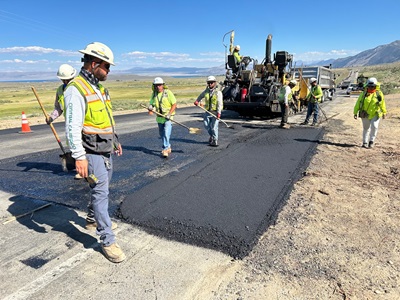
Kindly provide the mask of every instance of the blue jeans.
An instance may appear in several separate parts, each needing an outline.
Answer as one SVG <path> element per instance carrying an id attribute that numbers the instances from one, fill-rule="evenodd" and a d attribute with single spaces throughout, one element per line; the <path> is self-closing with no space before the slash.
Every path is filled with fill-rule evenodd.
<path id="1" fill-rule="evenodd" d="M 167 121 L 163 124 L 159 123 L 158 122 L 159 134 L 162 140 L 162 149 L 165 150 L 171 147 L 170 142 L 170 138 L 172 131 L 172 123 L 169 119 L 169 121 Z"/>
<path id="2" fill-rule="evenodd" d="M 210 137 L 216 141 L 218 141 L 218 134 L 219 120 L 207 113 L 204 114 L 204 120 L 203 118 L 204 125 Z"/>
<path id="3" fill-rule="evenodd" d="M 97 226 L 96 234 L 100 235 L 100 239 L 105 246 L 115 243 L 115 236 L 111 228 L 111 219 L 108 212 L 109 202 L 109 184 L 111 180 L 113 170 L 112 157 L 107 158 L 101 155 L 93 154 L 86 154 L 88 162 L 88 169 L 89 175 L 92 174 L 99 180 L 96 186 L 90 189 L 91 197 L 89 211 L 92 207 Z"/>
<path id="4" fill-rule="evenodd" d="M 305 121 L 307 124 L 309 121 L 309 119 L 312 113 L 313 113 L 313 123 L 318 123 L 318 119 L 319 107 L 318 103 L 316 103 L 308 102 L 308 106 L 307 113 Z"/>

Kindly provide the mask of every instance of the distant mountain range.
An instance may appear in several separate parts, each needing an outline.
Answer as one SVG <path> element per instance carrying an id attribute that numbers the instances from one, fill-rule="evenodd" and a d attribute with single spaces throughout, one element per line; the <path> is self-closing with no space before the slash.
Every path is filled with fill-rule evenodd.
<path id="1" fill-rule="evenodd" d="M 331 59 L 317 62 L 307 63 L 299 61 L 296 61 L 296 65 L 319 66 L 332 65 L 333 68 L 343 68 L 361 66 L 366 66 L 397 62 L 400 61 L 400 40 L 397 40 L 389 44 L 377 46 L 376 48 L 366 50 L 356 55 L 347 58 Z M 122 71 L 112 71 L 109 77 L 116 77 L 131 74 L 142 76 L 162 76 L 183 77 L 196 76 L 221 75 L 225 74 L 225 65 L 208 68 L 187 67 L 175 68 L 170 67 L 134 68 Z M 28 81 L 57 80 L 53 72 L 0 72 L 0 81 Z"/>

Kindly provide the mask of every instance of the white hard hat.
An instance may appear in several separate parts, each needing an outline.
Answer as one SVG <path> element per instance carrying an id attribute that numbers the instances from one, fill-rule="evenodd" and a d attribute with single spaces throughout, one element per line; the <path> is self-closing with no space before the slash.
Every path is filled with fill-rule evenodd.
<path id="1" fill-rule="evenodd" d="M 288 83 L 295 85 L 297 85 L 297 81 L 293 79 L 294 80 L 292 80 Z"/>
<path id="2" fill-rule="evenodd" d="M 84 50 L 79 50 L 80 53 L 86 54 L 91 56 L 96 57 L 112 65 L 116 65 L 114 63 L 114 57 L 113 53 L 109 47 L 102 43 L 98 42 L 95 42 L 88 44 Z"/>
<path id="3" fill-rule="evenodd" d="M 376 86 L 377 84 L 377 79 L 373 77 L 369 78 L 367 81 L 367 85 L 372 86 Z"/>
<path id="4" fill-rule="evenodd" d="M 215 77 L 216 76 L 208 76 L 207 78 L 207 82 L 213 82 L 217 81 Z"/>
<path id="5" fill-rule="evenodd" d="M 160 77 L 156 77 L 153 82 L 154 85 L 159 84 L 164 84 L 164 82 L 162 78 Z"/>
<path id="6" fill-rule="evenodd" d="M 76 69 L 71 66 L 67 64 L 61 64 L 59 68 L 57 73 L 57 77 L 61 80 L 66 80 L 74 78 L 77 72 L 76 73 Z"/>
<path id="7" fill-rule="evenodd" d="M 235 48 L 235 49 L 239 51 L 240 49 L 240 45 L 236 45 Z"/>
<path id="8" fill-rule="evenodd" d="M 317 79 L 313 77 L 311 78 L 310 78 L 309 82 L 312 83 L 317 82 Z"/>

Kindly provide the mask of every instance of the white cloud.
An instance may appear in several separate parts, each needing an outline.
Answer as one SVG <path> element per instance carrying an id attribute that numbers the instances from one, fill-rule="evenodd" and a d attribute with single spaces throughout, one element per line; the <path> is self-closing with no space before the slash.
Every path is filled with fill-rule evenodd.
<path id="1" fill-rule="evenodd" d="M 5 54 L 19 54 L 21 55 L 36 54 L 40 55 L 45 54 L 57 54 L 65 56 L 73 56 L 80 55 L 77 51 L 73 51 L 57 49 L 47 48 L 42 47 L 38 46 L 32 46 L 22 47 L 16 46 L 14 47 L 0 48 L 0 53 Z"/>

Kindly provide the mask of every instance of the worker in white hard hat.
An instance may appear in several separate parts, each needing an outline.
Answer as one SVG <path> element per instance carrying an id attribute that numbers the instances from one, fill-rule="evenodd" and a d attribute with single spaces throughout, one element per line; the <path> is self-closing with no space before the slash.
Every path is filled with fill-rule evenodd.
<path id="1" fill-rule="evenodd" d="M 83 65 L 78 76 L 69 83 L 64 93 L 66 112 L 66 137 L 74 159 L 78 173 L 89 182 L 91 196 L 88 207 L 89 212 L 86 218 L 86 229 L 96 228 L 96 233 L 100 236 L 101 248 L 105 257 L 112 262 L 119 263 L 125 259 L 125 255 L 117 243 L 113 229 L 113 223 L 108 212 L 109 200 L 109 186 L 113 170 L 113 154 L 122 156 L 122 148 L 115 130 L 115 124 L 112 114 L 111 98 L 108 91 L 100 82 L 105 81 L 110 70 L 110 66 L 114 64 L 114 56 L 110 48 L 104 44 L 97 42 L 87 44 L 85 49 L 78 51 L 84 55 L 82 59 Z"/>
<path id="2" fill-rule="evenodd" d="M 240 71 L 245 69 L 247 67 L 242 63 L 243 61 L 243 57 L 244 56 L 240 55 L 240 45 L 236 45 L 233 50 L 233 53 L 232 53 L 234 57 L 236 66 L 239 68 L 239 74 L 240 72 Z"/>
<path id="3" fill-rule="evenodd" d="M 281 120 L 280 127 L 282 128 L 289 129 L 290 125 L 288 124 L 289 106 L 293 98 L 293 94 L 292 89 L 297 85 L 297 81 L 293 79 L 294 80 L 291 80 L 281 87 L 280 92 L 278 98 L 280 104 L 281 112 Z"/>
<path id="4" fill-rule="evenodd" d="M 377 134 L 379 125 L 381 118 L 384 119 L 387 113 L 385 101 L 384 96 L 382 92 L 378 87 L 380 85 L 376 78 L 372 77 L 367 80 L 366 89 L 361 93 L 354 107 L 354 119 L 361 118 L 363 126 L 362 147 L 365 148 L 373 148 Z"/>
<path id="5" fill-rule="evenodd" d="M 309 123 L 309 119 L 313 113 L 313 121 L 311 125 L 313 126 L 317 126 L 318 125 L 319 105 L 319 101 L 320 103 L 323 95 L 323 93 L 321 88 L 317 83 L 317 79 L 313 77 L 314 78 L 310 78 L 309 82 L 311 87 L 309 92 L 305 99 L 308 103 L 308 107 L 305 121 L 300 125 L 306 125 Z"/>
<path id="6" fill-rule="evenodd" d="M 177 100 L 172 92 L 165 83 L 161 77 L 157 77 L 153 80 L 152 89 L 152 94 L 150 98 L 148 109 L 150 114 L 154 110 L 158 113 L 156 119 L 158 125 L 159 133 L 162 141 L 162 145 L 161 156 L 167 158 L 172 151 L 170 142 L 170 138 L 172 133 L 172 121 L 177 105 Z M 161 114 L 162 116 L 158 115 Z"/>
<path id="7" fill-rule="evenodd" d="M 219 123 L 223 106 L 223 97 L 222 93 L 218 88 L 217 81 L 215 76 L 207 76 L 207 86 L 205 90 L 199 95 L 194 103 L 195 106 L 201 105 L 201 101 L 204 99 L 205 104 L 205 108 L 209 113 L 205 112 L 203 119 L 205 127 L 209 135 L 209 145 L 214 147 L 218 147 L 218 131 Z"/>
<path id="8" fill-rule="evenodd" d="M 57 88 L 56 95 L 54 105 L 54 109 L 50 115 L 46 117 L 45 121 L 49 125 L 60 116 L 65 112 L 65 108 L 64 97 L 63 93 L 68 83 L 76 76 L 77 72 L 75 68 L 68 64 L 60 65 L 57 73 L 57 77 L 64 83 Z M 83 178 L 77 172 L 74 178 L 78 180 Z M 64 116 L 65 118 L 65 113 Z"/>
<path id="9" fill-rule="evenodd" d="M 63 94 L 66 87 L 69 82 L 75 77 L 77 72 L 75 68 L 68 64 L 62 64 L 59 68 L 57 73 L 57 77 L 61 80 L 63 84 L 59 86 L 56 92 L 56 96 L 54 104 L 54 110 L 45 120 L 47 124 L 51 123 L 59 117 L 65 111 L 64 100 L 64 96 Z"/>

